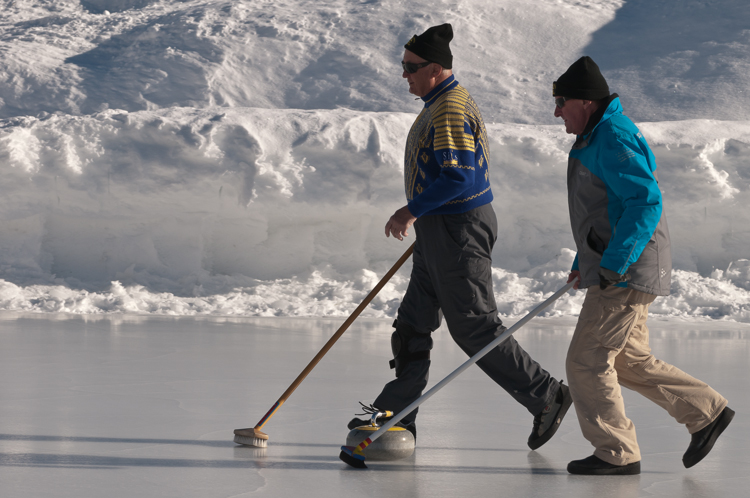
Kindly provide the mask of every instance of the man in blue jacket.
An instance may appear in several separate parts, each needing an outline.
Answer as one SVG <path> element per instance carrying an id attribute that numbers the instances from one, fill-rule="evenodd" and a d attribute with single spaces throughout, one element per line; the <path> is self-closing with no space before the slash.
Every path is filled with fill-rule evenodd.
<path id="1" fill-rule="evenodd" d="M 489 179 L 489 146 L 485 126 L 476 103 L 452 75 L 452 56 L 449 45 L 454 33 L 450 24 L 442 24 L 412 38 L 405 46 L 402 77 L 408 81 L 410 93 L 422 99 L 424 106 L 407 137 L 404 171 L 407 204 L 395 212 L 386 225 L 385 234 L 403 240 L 413 223 L 416 234 L 412 271 L 408 288 L 399 308 L 392 343 L 396 379 L 388 383 L 372 405 L 377 410 L 398 413 L 419 397 L 427 383 L 432 343 L 431 333 L 439 327 L 444 316 L 453 340 L 469 355 L 474 355 L 495 339 L 495 333 L 505 330 L 498 315 L 492 288 L 491 255 L 497 236 L 497 221 L 490 203 L 493 199 Z M 479 367 L 534 416 L 533 430 L 526 443 L 535 450 L 551 438 L 572 402 L 567 387 L 553 378 L 511 337 L 478 362 Z M 400 422 L 416 435 L 416 409 Z M 362 419 L 353 419 L 349 428 L 362 424 Z"/>
<path id="2" fill-rule="evenodd" d="M 625 414 L 620 385 L 636 391 L 662 407 L 680 423 L 685 425 L 692 437 L 683 459 L 685 467 L 693 466 L 706 456 L 734 414 L 723 397 L 705 383 L 654 357 L 650 350 L 646 323 L 648 308 L 656 297 L 669 294 L 671 274 L 670 238 L 657 177 L 655 159 L 643 135 L 623 112 L 618 95 L 610 95 L 608 86 L 598 67 L 590 57 L 581 57 L 554 84 L 555 116 L 563 119 L 567 133 L 577 135 L 569 157 L 567 180 L 571 226 L 578 251 L 568 281 L 578 280 L 576 286 L 588 289 L 566 360 L 570 389 L 584 437 L 595 447 L 594 455 L 585 459 L 569 462 L 568 471 L 573 474 L 602 475 L 639 474 L 641 457 L 633 424 Z"/>

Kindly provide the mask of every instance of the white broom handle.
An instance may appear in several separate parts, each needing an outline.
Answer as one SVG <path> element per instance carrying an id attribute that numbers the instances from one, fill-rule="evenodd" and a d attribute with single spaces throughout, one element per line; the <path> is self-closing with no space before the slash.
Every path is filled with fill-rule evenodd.
<path id="1" fill-rule="evenodd" d="M 419 398 L 413 402 L 385 424 L 369 438 L 373 442 L 407 415 L 431 397 L 460 374 L 487 354 L 516 331 L 537 315 L 544 309 L 558 299 L 572 287 L 578 280 L 574 280 L 568 283 L 549 298 L 540 304 L 514 325 L 503 332 L 495 339 L 490 343 L 424 394 Z"/>

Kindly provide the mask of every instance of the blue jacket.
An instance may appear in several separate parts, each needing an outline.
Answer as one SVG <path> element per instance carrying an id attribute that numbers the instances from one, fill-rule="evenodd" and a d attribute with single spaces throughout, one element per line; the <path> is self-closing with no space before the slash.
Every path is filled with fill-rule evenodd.
<path id="1" fill-rule="evenodd" d="M 451 76 L 423 97 L 424 107 L 412 126 L 406 144 L 404 169 L 405 189 L 409 211 L 416 217 L 435 214 L 456 214 L 465 212 L 488 203 L 493 200 L 489 179 L 489 151 L 486 129 L 477 105 L 467 91 Z"/>
<path id="2" fill-rule="evenodd" d="M 660 190 L 658 184 L 655 158 L 642 134 L 629 118 L 624 115 L 619 99 L 615 97 L 610 102 L 599 121 L 588 134 L 578 136 L 569 156 L 568 173 L 568 190 L 571 225 L 578 252 L 572 268 L 581 272 L 581 288 L 599 284 L 598 269 L 600 265 L 621 274 L 627 273 L 630 277 L 628 284 L 618 284 L 656 295 L 668 295 L 671 281 L 671 259 L 669 234 Z"/>

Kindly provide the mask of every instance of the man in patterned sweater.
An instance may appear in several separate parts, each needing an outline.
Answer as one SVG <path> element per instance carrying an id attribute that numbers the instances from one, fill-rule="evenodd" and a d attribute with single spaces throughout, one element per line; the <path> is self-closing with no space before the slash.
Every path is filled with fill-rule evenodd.
<path id="1" fill-rule="evenodd" d="M 399 308 L 392 341 L 396 379 L 388 383 L 372 405 L 376 410 L 397 413 L 418 398 L 427 384 L 432 344 L 431 333 L 438 328 L 444 315 L 452 338 L 468 355 L 473 356 L 505 329 L 498 315 L 492 288 L 491 255 L 497 236 L 497 221 L 490 203 L 493 199 L 489 179 L 489 148 L 484 123 L 474 100 L 452 75 L 452 55 L 448 44 L 453 38 L 452 25 L 444 24 L 430 29 L 406 43 L 402 65 L 410 92 L 424 101 L 424 107 L 411 129 L 406 146 L 404 174 L 407 203 L 392 216 L 385 227 L 386 235 L 402 240 L 413 223 L 417 237 L 409 286 Z M 528 446 L 535 450 L 551 438 L 572 402 L 567 387 L 553 378 L 510 337 L 478 362 L 479 367 L 535 416 L 533 431 L 528 440 Z M 399 422 L 416 436 L 416 409 Z M 348 424 L 351 429 L 365 422 L 356 418 Z"/>

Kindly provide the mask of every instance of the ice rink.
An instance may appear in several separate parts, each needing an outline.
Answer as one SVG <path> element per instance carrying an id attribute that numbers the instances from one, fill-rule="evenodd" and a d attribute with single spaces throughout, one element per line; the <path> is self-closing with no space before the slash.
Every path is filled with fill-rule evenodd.
<path id="1" fill-rule="evenodd" d="M 636 425 L 643 455 L 641 476 L 589 477 L 567 475 L 567 461 L 590 456 L 592 449 L 582 436 L 572 409 L 554 439 L 535 452 L 525 446 L 533 418 L 473 366 L 422 406 L 416 451 L 409 459 L 393 462 L 369 462 L 366 470 L 351 469 L 337 458 L 359 400 L 371 402 L 394 373 L 388 369 L 390 326 L 389 320 L 359 319 L 263 429 L 270 437 L 268 449 L 245 448 L 232 443 L 232 429 L 254 426 L 336 330 L 344 319 L 225 319 L 27 315 L 5 313 L 0 318 L 0 494 L 4 497 L 228 497 L 233 496 L 290 497 L 432 497 L 477 496 L 617 498 L 661 496 L 690 498 L 750 495 L 750 434 L 747 369 L 750 357 L 750 327 L 732 323 L 650 322 L 654 354 L 709 383 L 726 397 L 737 416 L 707 458 L 692 469 L 685 469 L 680 459 L 690 440 L 687 431 L 656 406 L 627 390 L 624 394 L 629 415 Z M 535 319 L 515 335 L 521 344 L 556 377 L 564 377 L 563 361 L 572 332 L 573 320 Z M 436 332 L 430 385 L 434 385 L 466 359 L 444 329 Z"/>

